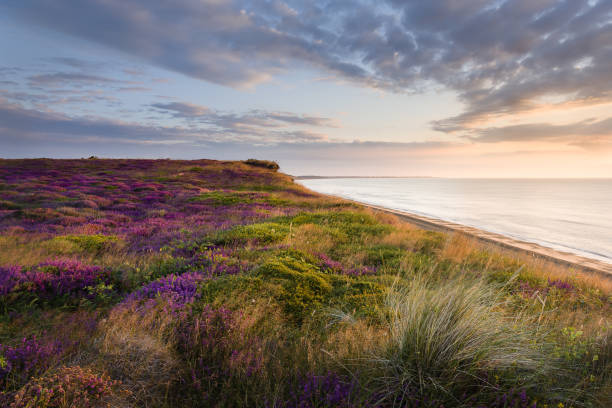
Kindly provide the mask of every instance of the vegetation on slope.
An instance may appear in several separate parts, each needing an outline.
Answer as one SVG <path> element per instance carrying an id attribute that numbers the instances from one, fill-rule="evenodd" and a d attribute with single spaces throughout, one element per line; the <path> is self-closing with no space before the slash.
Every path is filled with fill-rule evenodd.
<path id="1" fill-rule="evenodd" d="M 0 407 L 88 407 L 92 406 L 201 407 L 608 407 L 612 399 L 611 285 L 607 281 L 581 276 L 555 266 L 519 258 L 477 245 L 465 237 L 423 231 L 387 216 L 338 199 L 322 197 L 297 185 L 266 161 L 91 160 L 0 160 Z"/>

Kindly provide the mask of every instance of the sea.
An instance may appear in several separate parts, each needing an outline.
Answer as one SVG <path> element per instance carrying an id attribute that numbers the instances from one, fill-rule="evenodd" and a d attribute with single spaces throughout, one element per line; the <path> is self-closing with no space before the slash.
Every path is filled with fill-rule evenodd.
<path id="1" fill-rule="evenodd" d="M 296 180 L 306 187 L 317 192 L 338 196 L 361 202 L 470 226 L 559 250 L 572 253 L 606 262 L 612 263 L 612 179 L 473 179 L 419 178 L 318 178 Z"/>

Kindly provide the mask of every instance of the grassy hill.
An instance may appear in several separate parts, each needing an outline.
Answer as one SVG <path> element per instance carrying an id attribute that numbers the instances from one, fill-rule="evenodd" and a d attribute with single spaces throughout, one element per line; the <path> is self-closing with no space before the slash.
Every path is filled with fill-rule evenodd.
<path id="1" fill-rule="evenodd" d="M 318 195 L 296 184 L 269 162 L 243 162 L 144 160 L 0 160 L 0 407 L 89 407 L 102 406 L 195 407 L 609 407 L 612 400 L 612 285 L 606 281 L 483 247 L 463 237 L 425 231 L 348 202 Z"/>

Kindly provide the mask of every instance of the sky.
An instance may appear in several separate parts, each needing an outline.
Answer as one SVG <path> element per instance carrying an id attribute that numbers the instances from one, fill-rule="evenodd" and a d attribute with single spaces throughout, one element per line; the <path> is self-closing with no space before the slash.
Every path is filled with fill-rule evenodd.
<path id="1" fill-rule="evenodd" d="M 276 160 L 284 172 L 295 175 L 429 176 L 442 177 L 612 177 L 612 1 L 608 0 L 307 0 L 1 0 L 0 5 L 0 158 L 53 157 L 210 158 L 227 160 L 254 158 Z"/>

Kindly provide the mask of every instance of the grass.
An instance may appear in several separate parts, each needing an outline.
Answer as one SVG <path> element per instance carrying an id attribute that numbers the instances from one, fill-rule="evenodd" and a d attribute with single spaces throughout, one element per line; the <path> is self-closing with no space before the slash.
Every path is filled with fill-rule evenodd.
<path id="1" fill-rule="evenodd" d="M 499 293 L 495 293 L 488 285 L 463 279 L 453 279 L 441 285 L 428 285 L 424 278 L 418 276 L 404 287 L 390 290 L 386 303 L 390 315 L 386 323 L 388 327 L 388 342 L 372 350 L 373 357 L 384 373 L 380 375 L 383 398 L 401 401 L 426 397 L 444 404 L 456 403 L 462 391 L 480 385 L 482 394 L 490 387 L 492 392 L 501 386 L 491 381 L 491 374 L 501 377 L 512 377 L 515 387 L 535 389 L 538 383 L 538 377 L 554 372 L 553 361 L 547 359 L 540 349 L 542 344 L 535 334 L 535 330 L 511 319 L 502 312 L 503 308 Z"/>
<path id="2" fill-rule="evenodd" d="M 609 407 L 612 400 L 612 281 L 519 254 L 481 244 L 466 236 L 424 231 L 389 215 L 338 199 L 320 196 L 303 188 L 266 161 L 239 162 L 148 160 L 0 160 L 0 406 L 11 406 L 260 407 Z"/>

